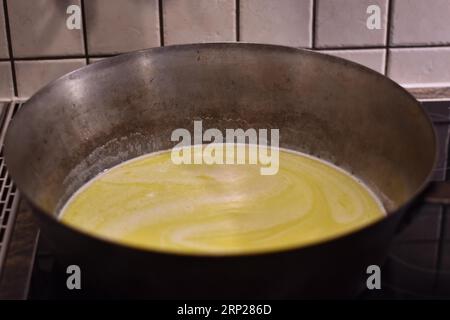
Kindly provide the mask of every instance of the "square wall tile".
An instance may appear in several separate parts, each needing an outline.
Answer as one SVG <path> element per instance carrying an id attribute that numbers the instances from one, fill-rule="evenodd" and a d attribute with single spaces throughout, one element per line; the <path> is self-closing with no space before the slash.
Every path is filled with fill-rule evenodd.
<path id="1" fill-rule="evenodd" d="M 450 47 L 437 47 L 435 48 L 406 48 L 390 49 L 388 68 L 388 76 L 398 83 L 408 87 L 433 86 L 450 86 Z"/>
<path id="2" fill-rule="evenodd" d="M 171 0 L 162 1 L 163 5 L 164 37 L 165 44 L 176 44 L 206 42 L 235 41 L 236 37 L 235 12 L 235 0 L 179 0 L 175 1 Z"/>
<path id="3" fill-rule="evenodd" d="M 316 0 L 316 26 L 315 35 L 316 47 L 321 48 L 331 47 L 360 46 L 382 46 L 386 44 L 387 12 L 387 0 Z M 380 8 L 380 13 L 381 29 L 374 29 L 372 30 L 367 27 L 367 19 L 372 15 L 367 12 L 368 6 L 375 5 Z"/>
<path id="4" fill-rule="evenodd" d="M 158 46 L 160 45 L 159 26 L 159 12 L 157 0 L 91 0 L 85 1 L 86 23 L 88 50 L 89 54 L 95 54 L 99 55 L 120 53 Z"/>
<path id="5" fill-rule="evenodd" d="M 50 82 L 72 71 L 85 65 L 85 59 L 67 59 L 61 60 L 17 61 L 15 63 L 16 77 L 19 97 L 24 98 L 28 98 L 41 88 Z"/>
<path id="6" fill-rule="evenodd" d="M 11 63 L 8 61 L 3 61 L 5 62 L 0 62 L 0 99 L 4 99 L 5 100 L 10 99 L 14 96 L 13 85 L 11 67 Z"/>
<path id="7" fill-rule="evenodd" d="M 385 65 L 386 49 L 359 49 L 357 50 L 327 50 L 319 51 L 324 53 L 342 58 L 361 64 L 374 70 L 380 73 L 384 74 L 385 69 Z"/>
<path id="8" fill-rule="evenodd" d="M 435 0 L 431 1 L 417 0 L 395 0 L 393 3 L 393 12 L 391 24 L 391 35 L 390 39 L 392 45 L 418 45 L 441 44 L 450 44 L 450 0 Z"/>
<path id="9" fill-rule="evenodd" d="M 11 38 L 13 53 L 16 58 L 33 57 L 44 57 L 76 55 L 84 55 L 84 51 L 82 30 L 69 30 L 66 25 L 67 19 L 70 15 L 66 13 L 67 9 L 70 5 L 76 5 L 80 6 L 80 0 L 14 0 L 8 2 L 9 19 L 11 31 Z"/>
<path id="10" fill-rule="evenodd" d="M 240 40 L 247 42 L 266 43 L 292 46 L 297 47 L 311 47 L 312 43 L 312 0 L 280 0 L 276 1 L 270 0 L 240 0 Z"/>
<path id="11" fill-rule="evenodd" d="M 91 64 L 98 62 L 105 59 L 110 58 L 108 57 L 89 57 L 88 59 L 88 63 Z"/>
<path id="12" fill-rule="evenodd" d="M 8 48 L 7 38 L 6 33 L 6 29 L 4 11 L 4 5 L 3 0 L 1 0 L 0 3 L 0 59 L 4 59 L 9 57 Z"/>

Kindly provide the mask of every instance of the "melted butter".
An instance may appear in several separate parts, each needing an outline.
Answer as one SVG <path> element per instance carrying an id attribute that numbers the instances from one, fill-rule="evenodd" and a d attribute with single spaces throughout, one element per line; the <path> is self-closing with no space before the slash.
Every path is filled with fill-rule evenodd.
<path id="1" fill-rule="evenodd" d="M 279 172 L 274 175 L 260 175 L 260 165 L 176 165 L 172 163 L 170 151 L 146 155 L 123 163 L 99 175 L 74 194 L 62 210 L 60 217 L 63 222 L 93 235 L 133 246 L 170 252 L 220 254 L 262 252 L 305 245 L 337 237 L 360 228 L 382 218 L 385 214 L 383 207 L 369 189 L 348 173 L 328 163 L 305 154 L 279 149 Z M 241 145 L 236 148 L 247 148 Z"/>

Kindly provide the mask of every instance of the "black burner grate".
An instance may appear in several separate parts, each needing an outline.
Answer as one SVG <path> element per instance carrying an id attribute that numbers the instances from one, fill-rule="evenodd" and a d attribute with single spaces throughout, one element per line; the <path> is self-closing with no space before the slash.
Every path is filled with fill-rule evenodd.
<path id="1" fill-rule="evenodd" d="M 7 128 L 11 119 L 15 113 L 20 107 L 21 103 L 0 104 L 1 111 L 0 112 L 1 131 L 0 142 L 0 275 L 1 277 L 3 264 L 6 256 L 9 241 L 12 231 L 14 225 L 15 217 L 19 201 L 19 194 L 8 173 L 5 163 L 3 153 L 3 144 Z"/>

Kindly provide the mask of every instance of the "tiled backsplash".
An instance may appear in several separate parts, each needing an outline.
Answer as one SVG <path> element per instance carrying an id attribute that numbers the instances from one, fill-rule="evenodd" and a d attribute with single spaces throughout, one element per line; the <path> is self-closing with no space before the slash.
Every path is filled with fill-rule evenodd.
<path id="1" fill-rule="evenodd" d="M 387 37 L 387 28 L 388 0 L 316 0 L 315 33 L 315 48 L 372 47 L 381 47 L 385 46 Z M 380 9 L 380 29 L 368 29 L 366 22 L 369 16 L 366 9 L 372 5 L 377 5 Z"/>
<path id="2" fill-rule="evenodd" d="M 101 58 L 139 49 L 164 45 L 199 42 L 238 41 L 278 44 L 317 50 L 358 62 L 390 77 L 406 87 L 450 87 L 450 0 L 0 0 L 0 99 L 9 99 L 15 96 L 25 98 L 50 81 L 72 70 Z M 76 5 L 81 11 L 81 29 L 69 29 L 66 25 L 67 19 L 73 15 L 74 11 L 67 12 L 70 5 Z M 369 29 L 366 21 L 375 14 L 374 7 L 379 10 L 380 28 Z"/>

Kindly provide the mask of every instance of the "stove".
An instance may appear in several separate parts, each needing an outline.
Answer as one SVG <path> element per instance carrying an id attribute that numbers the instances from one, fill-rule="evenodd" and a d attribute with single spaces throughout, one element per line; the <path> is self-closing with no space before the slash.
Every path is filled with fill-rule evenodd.
<path id="1" fill-rule="evenodd" d="M 450 299 L 450 206 L 420 203 L 410 224 L 394 239 L 387 261 L 381 268 L 382 285 L 380 290 L 367 290 L 357 299 L 434 299 L 439 298 Z M 29 205 L 20 196 L 9 176 L 4 163 L 3 152 L 1 149 L 0 154 L 0 299 L 28 299 L 89 298 L 89 296 L 78 296 L 65 288 L 65 272 L 59 267 L 58 263 L 49 250 L 44 240 L 39 237 L 39 230 L 34 222 Z M 433 121 L 438 138 L 439 148 L 439 161 L 433 176 L 434 180 L 442 181 L 450 179 L 448 154 L 449 148 L 450 100 L 446 101 L 422 101 L 423 105 Z M 0 103 L 0 117 L 1 129 L 0 144 L 2 145 L 7 127 L 14 114 L 21 106 L 20 102 Z"/>

